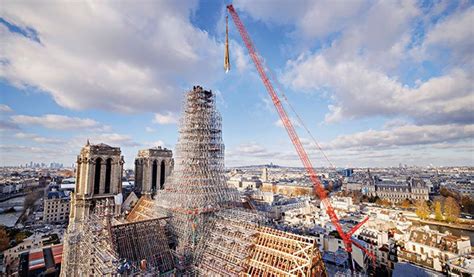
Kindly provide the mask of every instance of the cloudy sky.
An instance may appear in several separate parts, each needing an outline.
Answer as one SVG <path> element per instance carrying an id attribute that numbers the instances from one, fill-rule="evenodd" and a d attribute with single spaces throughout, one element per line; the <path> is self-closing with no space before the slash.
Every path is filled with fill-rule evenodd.
<path id="1" fill-rule="evenodd" d="M 223 68 L 225 21 L 225 1 L 77 1 L 71 2 L 2 0 L 0 12 L 0 165 L 16 165 L 30 162 L 61 162 L 70 166 L 88 138 L 93 144 L 102 142 L 122 148 L 127 168 L 131 168 L 138 149 L 160 145 L 173 149 L 176 142 L 179 116 L 183 93 L 194 85 L 199 84 L 215 92 L 223 119 L 224 141 L 226 145 L 226 164 L 230 166 L 267 163 L 296 166 L 300 164 L 233 22 L 229 21 L 232 70 L 225 75 Z M 283 92 L 332 162 L 337 166 L 448 165 L 474 165 L 474 27 L 474 4 L 469 1 L 362 1 L 323 0 L 270 1 L 235 0 L 234 5 L 275 80 L 275 86 Z M 315 165 L 329 165 L 301 125 L 294 123 Z M 288 110 L 293 119 L 298 117 Z"/>

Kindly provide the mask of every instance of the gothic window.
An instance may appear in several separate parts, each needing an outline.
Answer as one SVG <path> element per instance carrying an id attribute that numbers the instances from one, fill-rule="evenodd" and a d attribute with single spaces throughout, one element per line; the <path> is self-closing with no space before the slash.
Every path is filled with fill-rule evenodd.
<path id="1" fill-rule="evenodd" d="M 111 175 L 112 158 L 108 158 L 106 162 L 106 167 L 105 184 L 105 193 L 110 193 Z"/>
<path id="2" fill-rule="evenodd" d="M 152 169 L 152 182 L 151 187 L 152 191 L 156 191 L 157 183 L 157 174 L 158 164 L 156 160 L 153 162 Z"/>
<path id="3" fill-rule="evenodd" d="M 101 164 L 102 160 L 100 157 L 96 159 L 95 170 L 94 187 L 94 194 L 99 194 L 100 184 L 101 168 Z"/>
<path id="4" fill-rule="evenodd" d="M 163 189 L 164 188 L 165 178 L 165 162 L 163 161 L 161 162 L 160 175 L 160 189 Z"/>

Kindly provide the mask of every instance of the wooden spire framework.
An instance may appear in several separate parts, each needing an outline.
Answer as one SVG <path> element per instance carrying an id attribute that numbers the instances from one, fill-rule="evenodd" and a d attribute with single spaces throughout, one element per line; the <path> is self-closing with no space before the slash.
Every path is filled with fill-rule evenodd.
<path id="1" fill-rule="evenodd" d="M 207 238 L 203 244 L 203 250 L 196 265 L 197 271 L 204 276 L 325 276 L 325 269 L 315 241 L 313 238 L 293 234 L 260 225 L 263 221 L 257 219 L 257 215 L 246 211 L 232 210 L 228 209 L 217 213 L 215 221 Z M 254 219 L 249 220 L 253 215 Z"/>
<path id="2" fill-rule="evenodd" d="M 163 226 L 164 218 L 155 218 L 151 219 L 132 223 L 118 224 L 111 227 L 111 232 L 113 243 L 117 252 L 120 257 L 127 260 L 132 268 L 140 268 L 140 271 L 146 271 L 164 273 L 174 271 L 174 262 L 168 244 L 168 238 Z"/>

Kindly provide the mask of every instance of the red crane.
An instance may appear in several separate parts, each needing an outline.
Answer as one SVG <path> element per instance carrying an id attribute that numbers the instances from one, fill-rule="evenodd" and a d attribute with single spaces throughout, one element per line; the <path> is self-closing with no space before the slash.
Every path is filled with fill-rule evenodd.
<path id="1" fill-rule="evenodd" d="M 374 262 L 375 256 L 363 247 L 356 241 L 353 240 L 351 236 L 363 223 L 367 221 L 367 218 L 360 223 L 356 225 L 353 229 L 346 233 L 344 232 L 334 209 L 331 204 L 323 187 L 305 150 L 278 96 L 269 78 L 268 78 L 258 54 L 250 37 L 232 4 L 229 4 L 227 8 L 243 40 L 253 62 L 264 84 L 266 89 L 270 96 L 282 122 L 297 152 L 299 157 L 303 164 L 314 186 L 314 190 L 325 207 L 332 223 L 335 227 L 339 235 L 344 242 L 346 250 L 350 258 L 350 264 L 351 270 L 353 269 L 351 252 L 352 254 L 352 244 L 353 244 L 362 249 L 367 255 L 371 257 Z"/>

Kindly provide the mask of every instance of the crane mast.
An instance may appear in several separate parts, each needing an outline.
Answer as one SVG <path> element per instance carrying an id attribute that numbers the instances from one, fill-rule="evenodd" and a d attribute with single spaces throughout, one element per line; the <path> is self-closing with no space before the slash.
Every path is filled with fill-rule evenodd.
<path id="1" fill-rule="evenodd" d="M 252 60 L 276 109 L 283 124 L 296 150 L 298 155 L 306 170 L 313 185 L 314 190 L 326 208 L 326 211 L 332 223 L 336 229 L 339 235 L 344 242 L 346 251 L 351 258 L 352 244 L 353 244 L 360 248 L 369 256 L 374 260 L 375 257 L 357 242 L 352 240 L 351 236 L 368 218 L 356 225 L 353 229 L 346 233 L 343 230 L 336 213 L 330 202 L 324 189 L 304 148 L 298 135 L 295 130 L 293 125 L 288 116 L 272 84 L 266 73 L 263 65 L 261 61 L 250 37 L 232 4 L 227 6 L 227 8 L 242 38 Z M 352 268 L 352 258 L 350 262 L 351 270 Z"/>

